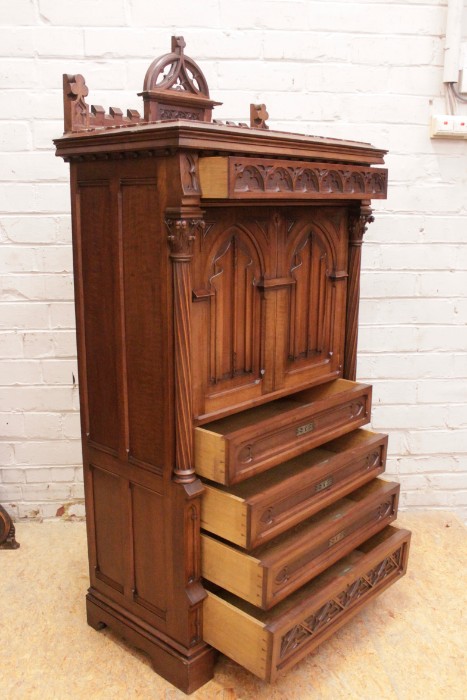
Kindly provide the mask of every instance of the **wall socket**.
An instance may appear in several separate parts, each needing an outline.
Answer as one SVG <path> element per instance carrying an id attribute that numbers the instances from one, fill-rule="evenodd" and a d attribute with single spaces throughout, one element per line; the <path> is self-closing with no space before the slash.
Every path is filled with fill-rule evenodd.
<path id="1" fill-rule="evenodd" d="M 463 115 L 459 116 L 455 115 L 433 115 L 431 121 L 430 134 L 431 138 L 447 138 L 456 139 L 463 138 L 467 139 L 467 115 Z"/>

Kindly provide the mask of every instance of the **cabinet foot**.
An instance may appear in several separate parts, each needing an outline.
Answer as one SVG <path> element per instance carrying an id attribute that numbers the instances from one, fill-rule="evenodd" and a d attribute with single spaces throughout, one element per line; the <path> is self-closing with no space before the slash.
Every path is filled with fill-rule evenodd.
<path id="1" fill-rule="evenodd" d="M 97 630 L 107 626 L 114 632 L 147 654 L 151 660 L 154 671 L 185 693 L 190 694 L 206 683 L 213 677 L 214 651 L 209 645 L 202 643 L 191 655 L 185 655 L 169 644 L 167 640 L 157 636 L 157 630 L 150 631 L 145 627 L 140 627 L 134 619 L 129 619 L 120 611 L 112 608 L 102 601 L 95 598 L 92 593 L 88 593 L 86 600 L 88 624 Z"/>

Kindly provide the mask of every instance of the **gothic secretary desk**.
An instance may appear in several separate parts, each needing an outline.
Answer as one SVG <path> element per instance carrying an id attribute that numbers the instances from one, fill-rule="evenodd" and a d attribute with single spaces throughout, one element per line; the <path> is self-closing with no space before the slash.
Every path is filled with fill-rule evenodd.
<path id="1" fill-rule="evenodd" d="M 86 104 L 88 90 L 82 75 L 64 75 L 65 136 L 56 140 L 57 154 L 70 163 L 76 307 L 84 470 L 91 586 L 87 596 L 88 623 L 97 629 L 107 626 L 149 654 L 156 671 L 188 694 L 213 677 L 214 649 L 218 649 L 266 681 L 273 681 L 405 573 L 411 533 L 390 526 L 397 513 L 399 485 L 375 478 L 385 469 L 387 437 L 361 428 L 370 421 L 371 386 L 355 383 L 361 243 L 371 215 L 370 200 L 386 197 L 387 171 L 381 166 L 385 152 L 363 143 L 269 131 L 265 105 L 251 105 L 251 125 L 212 121 L 213 102 L 201 69 L 185 54 L 183 37 L 172 37 L 172 51 L 152 62 L 143 86 L 144 115 Z"/>

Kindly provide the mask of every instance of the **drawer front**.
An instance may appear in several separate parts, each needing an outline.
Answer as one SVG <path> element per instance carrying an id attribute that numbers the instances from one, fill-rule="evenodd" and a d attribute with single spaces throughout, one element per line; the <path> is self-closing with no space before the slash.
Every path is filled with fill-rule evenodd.
<path id="1" fill-rule="evenodd" d="M 342 453 L 333 454 L 324 464 L 316 469 L 312 467 L 299 478 L 292 481 L 289 486 L 286 482 L 280 491 L 276 490 L 272 493 L 265 492 L 264 497 L 252 504 L 249 521 L 249 549 L 273 538 L 374 478 L 383 472 L 385 468 L 387 449 L 387 436 L 368 433 L 369 437 L 367 441 L 363 442 L 356 448 L 350 446 Z"/>
<path id="2" fill-rule="evenodd" d="M 344 499 L 281 537 L 255 550 L 249 554 L 207 535 L 202 535 L 202 573 L 203 577 L 255 605 L 265 610 L 275 605 L 395 519 L 397 512 L 399 484 L 377 481 L 355 492 L 350 498 Z"/>
<path id="3" fill-rule="evenodd" d="M 203 638 L 207 642 L 264 680 L 273 681 L 279 673 L 291 667 L 349 620 L 369 601 L 404 575 L 406 570 L 410 536 L 408 531 L 389 527 L 377 535 L 270 611 L 264 612 L 225 592 L 210 590 L 204 604 Z"/>
<path id="4" fill-rule="evenodd" d="M 387 436 L 364 430 L 357 430 L 352 433 L 288 461 L 269 471 L 228 490 L 206 484 L 201 507 L 201 524 L 204 529 L 246 549 L 250 550 L 270 540 L 384 472 L 387 449 Z"/>
<path id="5" fill-rule="evenodd" d="M 284 428 L 264 432 L 260 437 L 243 441 L 236 444 L 232 442 L 228 454 L 228 461 L 230 469 L 230 483 L 235 483 L 240 481 L 276 465 L 285 460 L 319 445 L 331 438 L 352 430 L 368 422 L 370 418 L 369 396 L 365 393 L 359 398 L 317 413 L 310 411 L 309 416 L 293 421 Z"/>
<path id="6" fill-rule="evenodd" d="M 288 400 L 289 410 L 273 413 L 276 407 L 271 405 L 271 418 L 264 418 L 264 407 L 257 412 L 253 409 L 237 417 L 217 422 L 222 425 L 209 424 L 195 430 L 195 467 L 198 474 L 212 480 L 228 485 L 238 483 L 315 447 L 364 425 L 370 420 L 371 402 L 371 387 L 337 379 L 337 386 L 342 388 L 337 392 L 331 387 L 328 395 L 325 388 L 317 392 L 303 392 Z M 241 428 L 229 430 L 229 426 L 236 427 L 236 423 L 242 422 Z M 320 398 L 313 401 L 315 395 Z M 257 415 L 261 420 L 256 421 Z"/>

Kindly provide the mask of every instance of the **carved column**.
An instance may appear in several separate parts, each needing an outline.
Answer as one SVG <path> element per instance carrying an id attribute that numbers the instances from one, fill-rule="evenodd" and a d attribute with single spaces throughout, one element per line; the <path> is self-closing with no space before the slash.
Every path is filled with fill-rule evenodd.
<path id="1" fill-rule="evenodd" d="M 344 378 L 355 381 L 356 375 L 359 307 L 360 295 L 361 251 L 364 233 L 367 229 L 368 224 L 374 221 L 369 200 L 362 200 L 360 208 L 350 211 L 349 224 L 349 250 L 346 328 Z"/>
<path id="2" fill-rule="evenodd" d="M 192 258 L 193 241 L 197 230 L 204 228 L 204 223 L 201 219 L 167 218 L 166 222 L 169 232 L 168 239 L 173 270 L 175 382 L 175 403 L 176 461 L 173 474 L 175 482 L 185 484 L 194 482 L 196 477 L 193 465 L 192 389 L 191 366 L 191 331 L 190 322 L 191 288 L 190 262 Z"/>

